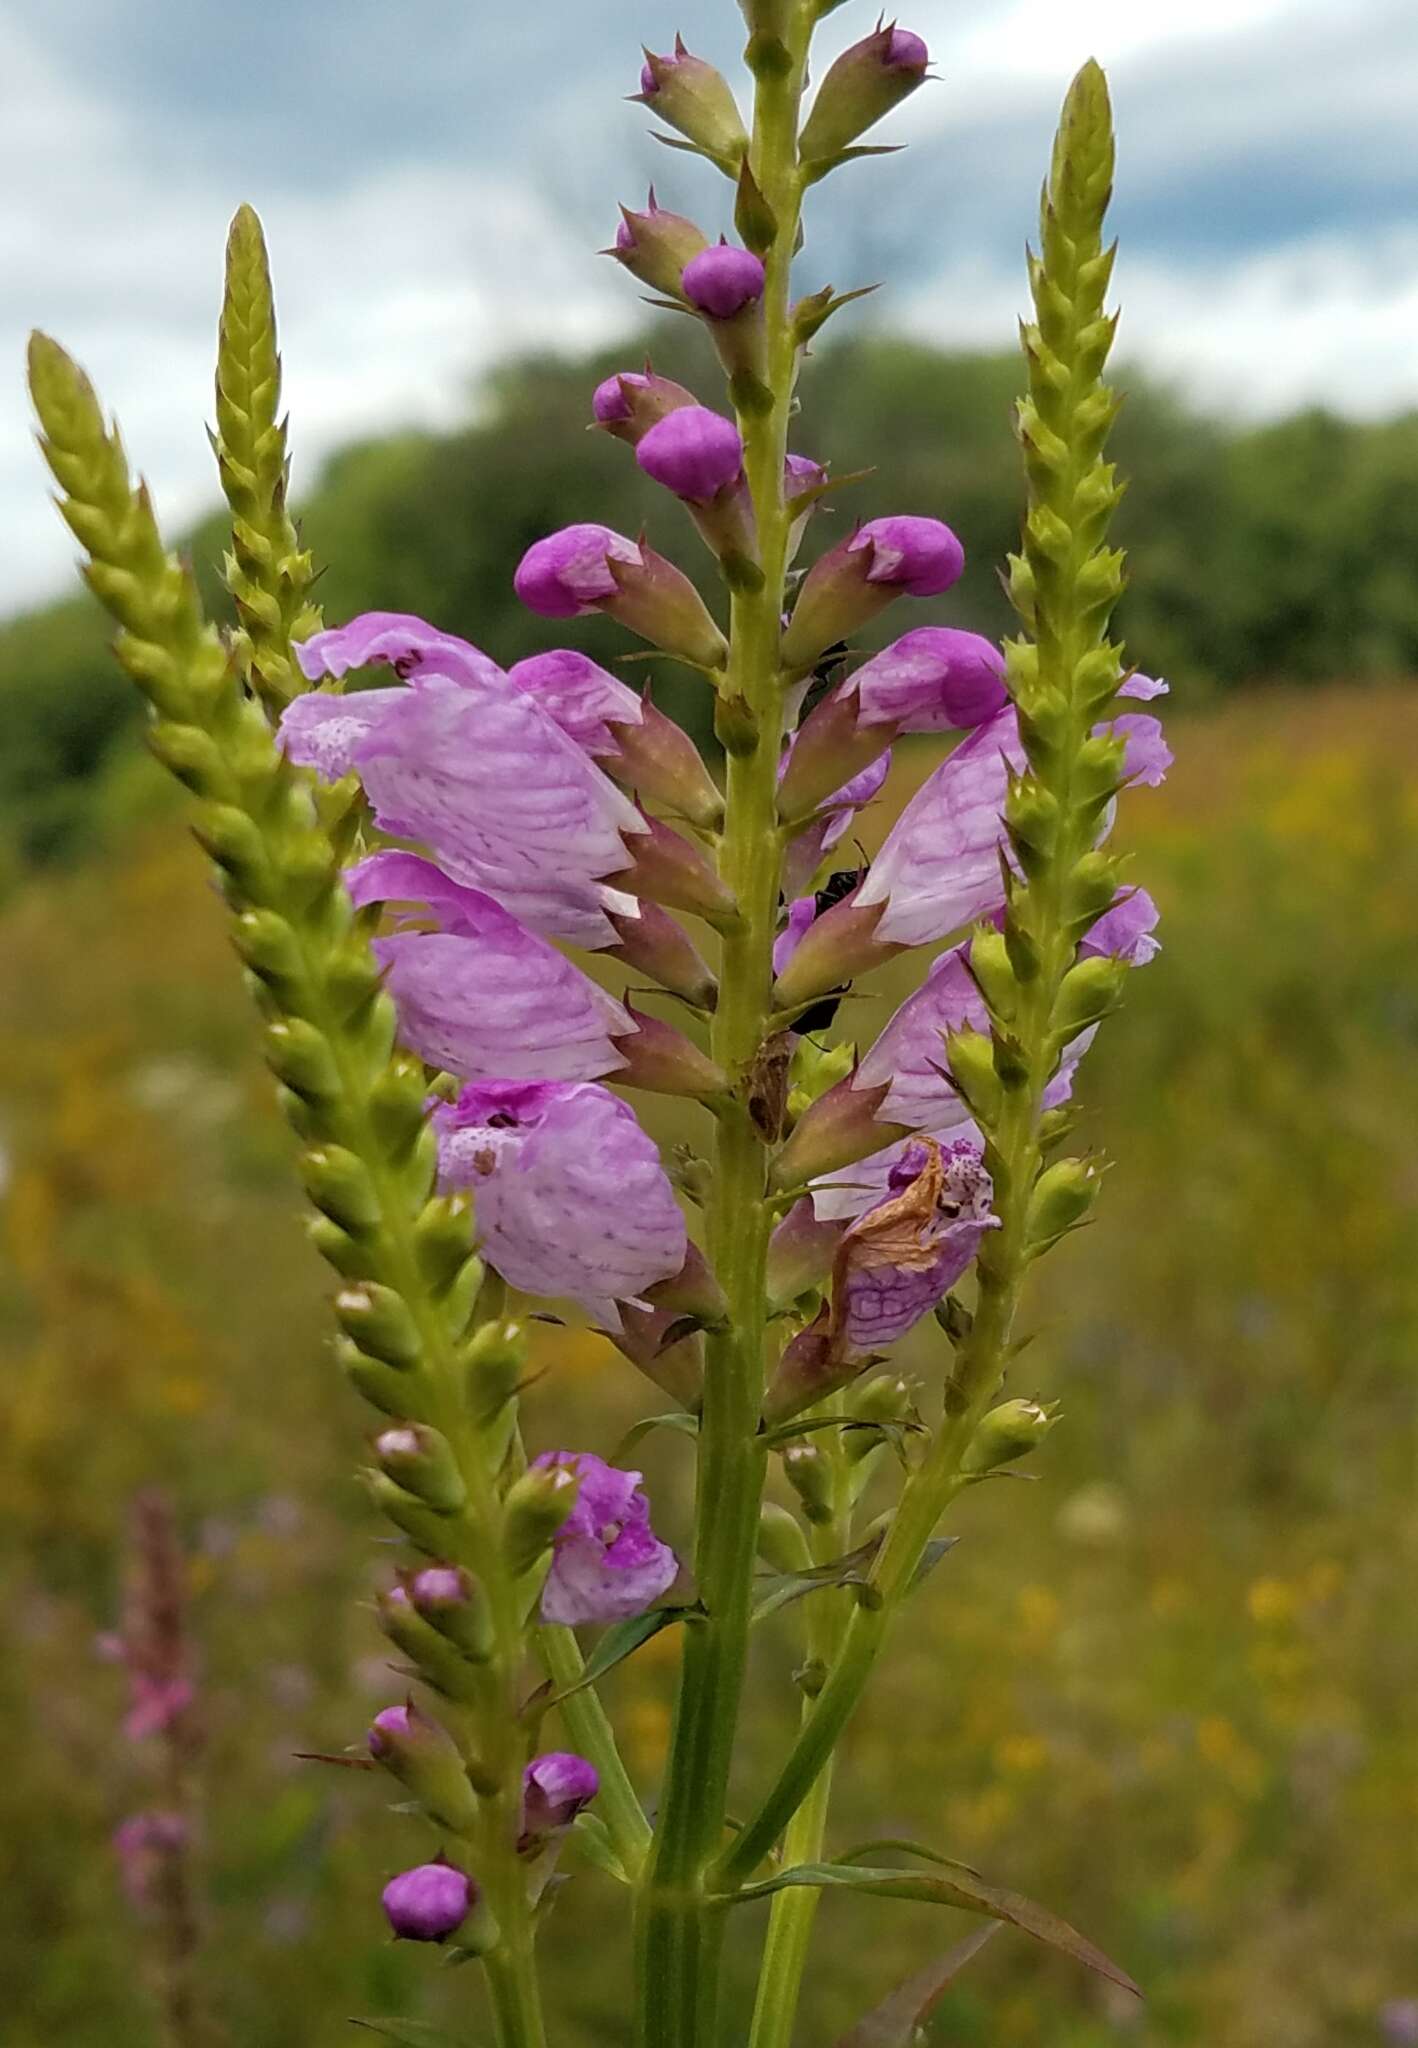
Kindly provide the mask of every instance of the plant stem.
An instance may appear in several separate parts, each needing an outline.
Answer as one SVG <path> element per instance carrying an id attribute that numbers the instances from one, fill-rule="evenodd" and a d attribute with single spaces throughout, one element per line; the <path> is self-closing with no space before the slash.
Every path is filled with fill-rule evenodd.
<path id="1" fill-rule="evenodd" d="M 740 922 L 724 941 L 711 1051 L 736 1086 L 720 1117 L 707 1229 L 709 1254 L 728 1302 L 727 1327 L 709 1342 L 700 1444 L 694 1569 L 706 1614 L 687 1631 L 660 1827 L 647 1870 L 639 1921 L 639 2039 L 645 2048 L 708 2048 L 716 2039 L 723 1918 L 706 1900 L 706 1873 L 722 1847 L 730 1767 L 746 1660 L 764 1461 L 755 1441 L 764 1377 L 766 1248 L 773 1217 L 765 1201 L 766 1146 L 748 1111 L 749 1082 L 768 1027 L 782 854 L 775 804 L 783 719 L 778 653 L 790 521 L 783 500 L 783 469 L 797 352 L 790 316 L 790 272 L 803 196 L 796 145 L 809 28 L 804 8 L 793 25 L 787 69 L 763 66 L 757 84 L 751 166 L 775 222 L 773 245 L 764 251 L 768 408 L 741 410 L 739 417 L 763 574 L 761 590 L 734 592 L 726 696 L 740 701 L 755 735 L 730 753 L 719 869 L 739 905 Z"/>
<path id="2" fill-rule="evenodd" d="M 806 1886 L 780 1892 L 772 1901 L 748 2048 L 789 2048 L 820 1894 Z M 832 1768 L 830 1758 L 787 1828 L 783 1854 L 788 1865 L 816 1862 L 822 1854 L 832 1788 Z M 811 1525 L 809 1535 L 814 1564 L 823 1565 L 851 1549 L 850 1474 L 838 1444 L 823 1443 L 833 1460 L 833 1515 L 828 1523 Z M 849 1599 L 844 1591 L 822 1591 L 803 1602 L 805 1653 L 809 1666 L 830 1662 L 849 1616 Z M 841 1412 L 840 1395 L 814 1413 Z M 804 1701 L 803 1720 L 812 1713 L 812 1698 Z"/>

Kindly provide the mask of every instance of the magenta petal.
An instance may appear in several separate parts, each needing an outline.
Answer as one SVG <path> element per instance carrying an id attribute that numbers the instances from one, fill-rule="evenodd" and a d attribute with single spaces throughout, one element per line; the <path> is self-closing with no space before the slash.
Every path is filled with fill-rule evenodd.
<path id="1" fill-rule="evenodd" d="M 640 1473 L 611 1467 L 592 1454 L 560 1451 L 543 1454 L 534 1461 L 536 1467 L 569 1466 L 581 1480 L 576 1505 L 553 1540 L 553 1558 L 540 1603 L 543 1620 L 567 1625 L 625 1619 L 644 1612 L 671 1587 L 679 1569 L 674 1552 L 654 1536 Z"/>
<path id="2" fill-rule="evenodd" d="M 1160 721 L 1154 714 L 1127 712 L 1119 715 L 1097 730 L 1123 736 L 1125 743 L 1124 774 L 1129 782 L 1157 788 L 1164 781 L 1174 757 L 1165 739 Z"/>
<path id="3" fill-rule="evenodd" d="M 1131 675 L 1121 684 L 1119 694 L 1124 697 L 1147 701 L 1169 694 L 1169 685 L 1165 680 L 1148 677 L 1139 672 Z"/>
<path id="4" fill-rule="evenodd" d="M 402 701 L 406 692 L 398 686 L 342 695 L 313 691 L 297 696 L 283 709 L 277 736 L 282 750 L 293 763 L 311 769 L 323 783 L 335 783 L 356 770 L 356 754 L 384 716 Z"/>
<path id="5" fill-rule="evenodd" d="M 548 935 L 595 948 L 616 942 L 605 910 L 634 910 L 620 892 L 607 890 L 600 879 L 624 869 L 630 861 L 625 839 L 646 829 L 636 809 L 531 695 L 499 677 L 494 685 L 431 675 L 418 678 L 357 748 L 357 763 L 380 826 L 392 835 L 422 841 L 450 877 L 490 893 L 527 924 Z"/>
<path id="6" fill-rule="evenodd" d="M 535 698 L 563 732 L 594 757 L 616 753 L 616 743 L 608 730 L 608 723 L 640 725 L 644 709 L 635 692 L 588 657 L 576 651 L 560 649 L 524 659 L 507 672 L 512 683 Z"/>
<path id="7" fill-rule="evenodd" d="M 967 1121 L 970 1113 L 945 1076 L 945 1033 L 967 1027 L 988 1034 L 989 1015 L 968 968 L 968 943 L 945 952 L 933 964 L 922 987 L 901 1005 L 860 1063 L 852 1079 L 854 1087 L 869 1088 L 888 1083 L 888 1091 L 876 1113 L 879 1119 L 937 1133 Z"/>
<path id="8" fill-rule="evenodd" d="M 389 664 L 404 680 L 417 673 L 438 673 L 459 681 L 497 682 L 503 672 L 483 652 L 460 638 L 440 631 L 414 615 L 376 611 L 360 614 L 343 626 L 321 631 L 295 648 L 298 664 L 308 679 L 339 678 L 351 670 L 375 664 Z"/>
<path id="9" fill-rule="evenodd" d="M 614 1072 L 626 1064 L 611 1038 L 634 1028 L 622 1005 L 487 894 L 455 884 L 431 863 L 409 854 L 381 853 L 360 862 L 346 877 L 354 902 L 405 902 L 425 907 L 439 928 L 432 931 L 403 930 L 373 942 L 398 1012 L 400 1039 L 429 1063 L 466 1080 L 507 1079 L 586 1081 Z"/>
<path id="10" fill-rule="evenodd" d="M 1153 935 L 1159 920 L 1157 906 L 1146 890 L 1134 889 L 1120 894 L 1106 913 L 1094 923 L 1079 945 L 1081 955 L 1105 955 L 1123 960 L 1134 967 L 1148 964 L 1160 950 L 1160 944 Z"/>
<path id="11" fill-rule="evenodd" d="M 475 1189 L 478 1234 L 485 1258 L 510 1284 L 533 1294 L 571 1298 L 612 1331 L 620 1328 L 616 1300 L 639 1298 L 646 1288 L 681 1271 L 688 1241 L 683 1217 L 653 1144 L 628 1106 L 599 1085 L 490 1079 L 464 1088 L 456 1103 L 435 1105 L 431 1118 L 438 1137 L 441 1186 Z"/>
<path id="12" fill-rule="evenodd" d="M 1002 817 L 1010 764 L 1019 771 L 1026 765 L 1012 706 L 979 727 L 943 762 L 906 806 L 883 845 L 856 899 L 860 907 L 885 906 L 875 936 L 884 943 L 915 945 L 940 939 L 968 922 L 993 913 L 1004 900 L 998 852 L 1004 840 Z"/>
<path id="13" fill-rule="evenodd" d="M 619 587 L 608 566 L 608 559 L 637 564 L 643 559 L 636 544 L 608 528 L 591 522 L 566 527 L 533 544 L 523 557 L 514 578 L 515 593 L 528 608 L 544 617 L 569 618 L 594 609 L 597 602 L 615 596 Z"/>

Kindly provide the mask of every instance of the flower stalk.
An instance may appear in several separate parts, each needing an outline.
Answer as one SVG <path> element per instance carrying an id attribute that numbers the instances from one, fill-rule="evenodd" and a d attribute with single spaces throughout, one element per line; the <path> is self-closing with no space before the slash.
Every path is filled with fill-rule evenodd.
<path id="1" fill-rule="evenodd" d="M 341 1353 L 357 1377 L 397 1375 L 405 1412 L 440 1433 L 461 1475 L 465 1499 L 458 1513 L 438 1516 L 445 1554 L 474 1573 L 489 1593 L 496 1648 L 473 1673 L 470 1702 L 449 1707 L 466 1757 L 476 1758 L 485 1788 L 478 1814 L 479 1873 L 502 1939 L 486 1962 L 498 2012 L 500 2048 L 542 2048 L 545 2038 L 530 1964 L 531 1920 L 515 1849 L 525 1747 L 516 1709 L 523 1629 L 516 1588 L 501 1561 L 502 1512 L 486 1438 L 468 1411 L 464 1357 L 483 1271 L 471 1248 L 469 1208 L 433 1193 L 434 1142 L 424 1119 L 424 1069 L 395 1047 L 396 1019 L 369 946 L 369 921 L 352 907 L 305 778 L 285 760 L 201 607 L 190 575 L 164 548 L 145 488 L 132 486 L 118 436 L 107 431 L 90 383 L 57 344 L 37 335 L 30 347 L 31 388 L 65 518 L 87 551 L 86 579 L 118 622 L 117 656 L 154 707 L 150 745 L 196 796 L 195 832 L 216 865 L 234 920 L 234 936 L 267 1023 L 267 1057 L 280 1083 L 281 1104 L 303 1143 L 300 1172 L 315 1209 L 313 1240 L 344 1280 L 349 1322 Z M 370 1305 L 377 1299 L 401 1335 L 369 1355 Z"/>
<path id="2" fill-rule="evenodd" d="M 694 1567 L 706 1614 L 687 1632 L 661 1817 L 640 1901 L 637 1943 L 641 2048 L 706 2048 L 718 2038 L 719 1955 L 724 1919 L 707 1898 L 708 1872 L 722 1850 L 732 1753 L 746 1660 L 764 1462 L 755 1440 L 766 1367 L 766 1255 L 773 1217 L 765 1199 L 769 1149 L 749 1107 L 753 1070 L 768 1031 L 783 844 L 775 808 L 784 718 L 779 648 L 792 520 L 782 485 L 798 350 L 790 313 L 790 275 L 804 193 L 796 142 L 811 28 L 802 9 L 783 31 L 786 62 L 763 63 L 757 73 L 750 169 L 764 282 L 761 304 L 766 381 L 736 408 L 759 547 L 761 588 L 734 588 L 724 702 L 735 714 L 719 860 L 720 877 L 740 907 L 741 923 L 724 938 L 710 1049 L 736 1088 L 720 1111 L 706 1225 L 708 1254 L 727 1301 L 726 1327 L 709 1337 L 700 1447 Z"/>

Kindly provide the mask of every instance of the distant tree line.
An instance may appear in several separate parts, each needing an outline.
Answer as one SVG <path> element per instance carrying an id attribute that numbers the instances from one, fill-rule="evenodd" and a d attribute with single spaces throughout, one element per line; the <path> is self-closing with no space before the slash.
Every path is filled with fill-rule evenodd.
<path id="1" fill-rule="evenodd" d="M 1144 377 L 1123 374 L 1127 397 L 1113 449 L 1129 488 L 1117 526 L 1132 576 L 1119 623 L 1138 665 L 1172 679 L 1180 704 L 1244 685 L 1373 677 L 1418 671 L 1418 414 L 1364 425 L 1315 409 L 1267 426 L 1236 428 L 1202 416 Z M 369 606 L 418 612 L 473 640 L 505 663 L 552 643 L 550 625 L 527 614 L 512 596 L 512 571 L 524 547 L 551 527 L 586 518 L 649 536 L 664 552 L 694 568 L 699 542 L 622 446 L 597 433 L 576 434 L 599 378 L 644 357 L 643 347 L 571 362 L 541 357 L 506 366 L 489 380 L 467 425 L 447 434 L 401 433 L 353 446 L 332 458 L 303 502 L 304 535 L 327 568 L 319 590 L 331 621 Z M 854 517 L 913 510 L 943 516 L 960 532 L 970 558 L 964 582 L 945 599 L 889 617 L 882 635 L 939 618 L 1001 636 L 1012 626 L 996 571 L 1017 536 L 1022 478 L 1009 420 L 1020 373 L 1016 356 L 948 354 L 917 342 L 877 337 L 825 347 L 806 370 L 796 447 L 829 458 L 836 473 L 872 472 L 833 500 L 811 543 L 820 547 Z M 133 741 L 138 700 L 107 657 L 98 609 L 82 595 L 0 625 L 0 844 L 10 863 L 51 859 L 81 844 L 96 810 L 95 779 Z M 659 702 L 702 731 L 705 709 L 698 681 L 655 660 L 626 672 L 652 681 Z M 716 398 L 695 337 L 673 326 L 651 338 L 656 366 Z M 214 516 L 186 539 L 209 602 L 221 613 L 222 520 Z M 571 623 L 563 637 L 609 662 L 626 652 L 624 635 L 593 619 Z"/>

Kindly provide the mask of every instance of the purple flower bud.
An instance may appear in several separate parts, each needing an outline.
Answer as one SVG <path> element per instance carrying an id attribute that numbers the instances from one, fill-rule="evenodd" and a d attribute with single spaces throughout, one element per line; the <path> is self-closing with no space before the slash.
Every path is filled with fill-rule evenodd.
<path id="1" fill-rule="evenodd" d="M 825 648 L 852 635 L 900 594 L 926 598 L 941 594 L 957 581 L 964 567 L 964 551 L 956 535 L 939 520 L 901 514 L 872 521 L 823 555 L 807 573 L 783 638 L 783 660 L 792 669 L 808 669 Z"/>
<path id="2" fill-rule="evenodd" d="M 411 1705 L 405 1704 L 388 1707 L 375 1716 L 369 1732 L 368 1743 L 370 1754 L 378 1760 L 391 1753 L 391 1745 L 408 1740 L 411 1732 Z"/>
<path id="3" fill-rule="evenodd" d="M 661 802 L 697 824 L 713 829 L 722 822 L 723 800 L 691 740 L 679 726 L 581 652 L 561 648 L 522 660 L 509 671 L 509 681 L 537 699 L 559 726 L 605 768 L 606 772 L 642 797 Z"/>
<path id="4" fill-rule="evenodd" d="M 641 551 L 635 544 L 602 525 L 585 523 L 568 526 L 534 544 L 524 556 L 514 578 L 515 593 L 529 609 L 547 618 L 569 618 L 592 611 L 605 599 L 615 597 L 618 587 L 608 565 L 611 560 L 638 565 Z"/>
<path id="5" fill-rule="evenodd" d="M 812 458 L 799 454 L 790 453 L 784 458 L 784 501 L 791 504 L 809 492 L 818 490 L 826 483 L 828 476 L 827 468 Z"/>
<path id="6" fill-rule="evenodd" d="M 535 543 L 525 554 L 514 579 L 517 593 L 531 609 L 549 617 L 567 617 L 599 609 L 680 660 L 712 671 L 727 661 L 727 644 L 690 580 L 647 545 L 633 543 L 601 526 L 578 524 Z"/>
<path id="7" fill-rule="evenodd" d="M 536 1468 L 569 1467 L 580 1481 L 575 1505 L 553 1538 L 552 1564 L 542 1593 L 541 1614 L 545 1621 L 568 1625 L 624 1619 L 642 1613 L 670 1589 L 678 1573 L 676 1554 L 654 1536 L 639 1473 L 613 1468 L 592 1454 L 558 1451 L 545 1453 L 534 1461 Z"/>
<path id="8" fill-rule="evenodd" d="M 975 728 L 1003 708 L 1007 701 L 1004 658 L 999 648 L 981 636 L 956 628 L 926 626 L 908 632 L 857 670 L 842 687 L 856 702 L 861 723 L 868 725 L 888 724 L 899 731 L 916 733 Z"/>
<path id="9" fill-rule="evenodd" d="M 383 1709 L 373 1720 L 367 1738 L 370 1756 L 404 1784 L 438 1824 L 455 1831 L 476 1824 L 477 1802 L 456 1744 L 444 1728 L 409 1701 Z"/>
<path id="10" fill-rule="evenodd" d="M 824 77 L 800 136 L 800 152 L 804 163 L 826 169 L 868 129 L 923 83 L 929 58 L 926 46 L 919 35 L 885 24 L 841 54 Z"/>
<path id="11" fill-rule="evenodd" d="M 715 161 L 735 173 L 748 147 L 748 138 L 733 95 L 723 76 L 711 65 L 690 53 L 678 35 L 673 55 L 661 56 L 646 50 L 638 99 L 686 136 Z"/>
<path id="12" fill-rule="evenodd" d="M 684 267 L 707 246 L 707 238 L 691 220 L 659 207 L 652 187 L 645 212 L 623 209 L 612 254 L 637 280 L 660 293 L 676 298 L 681 296 L 681 280 Z"/>
<path id="13" fill-rule="evenodd" d="M 463 1925 L 479 1896 L 473 1880 L 453 1866 L 441 1861 L 421 1865 L 396 1876 L 383 1890 L 382 1904 L 395 1938 L 442 1943 Z"/>
<path id="14" fill-rule="evenodd" d="M 532 1293 L 574 1298 L 612 1332 L 619 1324 L 615 1300 L 640 1297 L 646 1288 L 680 1270 L 688 1243 L 684 1221 L 657 1151 L 628 1106 L 599 1086 L 493 1080 L 465 1088 L 455 1103 L 435 1105 L 431 1118 L 438 1137 L 440 1183 L 445 1189 L 476 1188 L 478 1230 L 484 1257 L 510 1284 Z"/>
<path id="15" fill-rule="evenodd" d="M 682 281 L 684 296 L 701 312 L 717 320 L 732 318 L 748 306 L 761 300 L 765 285 L 765 270 L 761 259 L 748 250 L 721 242 L 707 248 L 685 266 Z"/>
<path id="16" fill-rule="evenodd" d="M 592 1763 L 571 1752 L 550 1752 L 532 1759 L 524 1769 L 520 1847 L 533 1847 L 547 1836 L 569 1827 L 579 1813 L 598 1795 L 600 1778 Z"/>
<path id="17" fill-rule="evenodd" d="M 672 380 L 660 377 L 647 369 L 644 373 L 623 372 L 604 380 L 593 393 L 593 413 L 597 423 L 619 438 L 634 445 L 652 425 L 674 410 L 697 403 L 692 392 Z"/>
<path id="18" fill-rule="evenodd" d="M 650 477 L 683 498 L 702 504 L 736 482 L 742 472 L 743 444 L 735 423 L 705 407 L 693 406 L 674 411 L 654 425 L 639 442 L 636 452 L 637 465 Z"/>
<path id="19" fill-rule="evenodd" d="M 425 1623 L 474 1662 L 486 1661 L 495 1650 L 495 1628 L 490 1605 L 483 1585 L 462 1568 L 449 1565 L 425 1566 L 411 1577 L 405 1597 Z"/>

